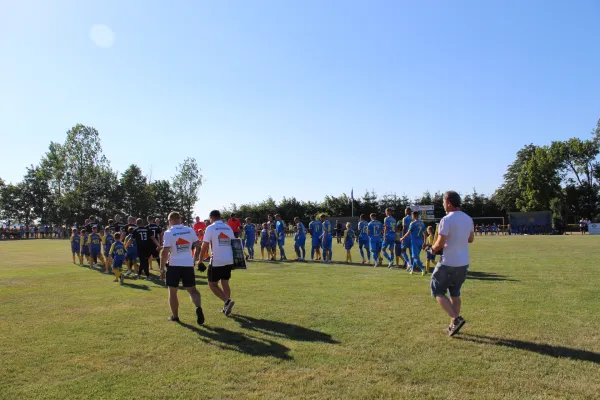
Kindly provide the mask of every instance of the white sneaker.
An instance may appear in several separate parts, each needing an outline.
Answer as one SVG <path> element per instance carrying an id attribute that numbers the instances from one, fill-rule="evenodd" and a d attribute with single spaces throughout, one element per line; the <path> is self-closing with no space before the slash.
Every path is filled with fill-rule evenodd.
<path id="1" fill-rule="evenodd" d="M 394 267 L 394 262 L 393 261 L 388 264 L 388 268 L 390 268 L 390 269 Z"/>

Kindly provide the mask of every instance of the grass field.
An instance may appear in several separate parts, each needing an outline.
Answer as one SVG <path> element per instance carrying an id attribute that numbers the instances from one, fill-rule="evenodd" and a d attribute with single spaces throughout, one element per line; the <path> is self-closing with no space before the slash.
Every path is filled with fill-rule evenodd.
<path id="1" fill-rule="evenodd" d="M 68 241 L 49 240 L 0 242 L 0 399 L 120 399 L 124 398 L 267 399 L 559 399 L 598 398 L 600 391 L 600 263 L 598 256 L 600 237 L 574 235 L 559 237 L 477 237 L 472 247 L 472 269 L 463 290 L 463 315 L 468 323 L 459 336 L 450 339 L 441 333 L 449 320 L 429 295 L 428 277 L 410 276 L 403 271 L 360 266 L 253 262 L 247 271 L 235 271 L 231 283 L 236 306 L 230 319 L 219 312 L 222 305 L 207 289 L 205 275 L 197 273 L 207 325 L 196 327 L 193 309 L 185 292 L 180 291 L 182 324 L 168 323 L 167 291 L 157 282 L 126 280 L 124 287 L 112 282 L 112 277 L 71 264 Z M 343 249 L 334 243 L 334 260 L 343 258 Z M 288 256 L 294 254 L 288 238 Z"/>

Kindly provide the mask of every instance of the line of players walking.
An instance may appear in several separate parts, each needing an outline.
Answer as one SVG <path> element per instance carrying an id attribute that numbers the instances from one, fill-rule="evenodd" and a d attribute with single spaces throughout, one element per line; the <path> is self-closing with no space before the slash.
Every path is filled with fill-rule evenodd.
<path id="1" fill-rule="evenodd" d="M 435 254 L 429 251 L 435 240 L 433 226 L 426 228 L 424 223 L 419 219 L 419 213 L 407 208 L 401 224 L 393 217 L 391 209 L 386 209 L 386 216 L 383 223 L 377 220 L 377 215 L 372 213 L 368 222 L 365 215 L 361 215 L 358 225 L 358 235 L 352 228 L 350 223 L 346 224 L 346 234 L 343 241 L 347 264 L 352 262 L 351 250 L 357 243 L 364 264 L 373 262 L 374 267 L 382 266 L 384 257 L 387 261 L 389 268 L 405 268 L 412 274 L 416 267 L 424 276 L 429 271 L 431 264 L 435 262 Z M 284 247 L 286 234 L 286 227 L 279 214 L 276 214 L 274 219 L 270 214 L 267 221 L 258 228 L 249 217 L 245 219 L 242 236 L 248 259 L 252 260 L 255 256 L 254 248 L 260 238 L 261 258 L 275 261 L 278 247 L 281 261 L 287 260 Z M 307 229 L 298 217 L 294 218 L 294 247 L 297 261 L 306 261 L 306 244 L 307 232 L 312 236 L 311 261 L 319 261 L 328 264 L 332 259 L 333 226 L 325 214 L 318 218 L 314 216 Z M 424 266 L 420 258 L 421 250 L 427 250 L 426 261 Z"/>

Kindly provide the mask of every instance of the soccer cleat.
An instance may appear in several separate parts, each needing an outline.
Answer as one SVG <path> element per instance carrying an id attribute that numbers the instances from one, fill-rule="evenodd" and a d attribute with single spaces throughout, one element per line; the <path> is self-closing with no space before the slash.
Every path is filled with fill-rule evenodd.
<path id="1" fill-rule="evenodd" d="M 390 269 L 394 267 L 394 263 L 392 262 L 390 262 L 388 266 L 389 270 Z"/>
<path id="2" fill-rule="evenodd" d="M 198 325 L 203 325 L 205 321 L 205 318 L 201 307 L 197 307 L 196 309 L 197 321 Z"/>
<path id="3" fill-rule="evenodd" d="M 132 274 L 132 270 L 127 270 L 125 274 L 126 276 L 130 276 Z"/>
<path id="4" fill-rule="evenodd" d="M 180 322 L 179 318 L 178 317 L 170 316 L 168 319 L 168 321 L 173 322 Z"/>
<path id="5" fill-rule="evenodd" d="M 228 316 L 231 314 L 233 307 L 235 304 L 235 302 L 233 300 L 229 299 L 225 304 L 224 309 L 224 313 L 227 317 Z"/>

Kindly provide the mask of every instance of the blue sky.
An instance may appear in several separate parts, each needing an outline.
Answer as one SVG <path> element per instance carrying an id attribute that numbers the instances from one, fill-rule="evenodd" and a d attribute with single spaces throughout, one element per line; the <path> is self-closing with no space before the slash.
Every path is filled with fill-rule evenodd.
<path id="1" fill-rule="evenodd" d="M 352 186 L 357 197 L 367 189 L 416 196 L 423 192 L 452 189 L 490 193 L 501 183 L 503 173 L 518 149 L 529 142 L 540 144 L 576 136 L 586 138 L 600 116 L 600 3 L 596 1 L 362 1 L 62 1 L 3 1 L 0 16 L 0 131 L 3 152 L 0 177 L 13 182 L 20 181 L 27 165 L 37 163 L 51 140 L 63 142 L 67 130 L 78 122 L 97 127 L 112 167 L 121 172 L 134 162 L 155 179 L 171 178 L 177 164 L 187 156 L 196 157 L 206 179 L 196 209 L 203 217 L 213 208 L 286 196 L 318 201 L 328 194 L 350 193 Z M 93 26 L 102 24 L 114 32 L 114 41 L 99 28 Z"/>

